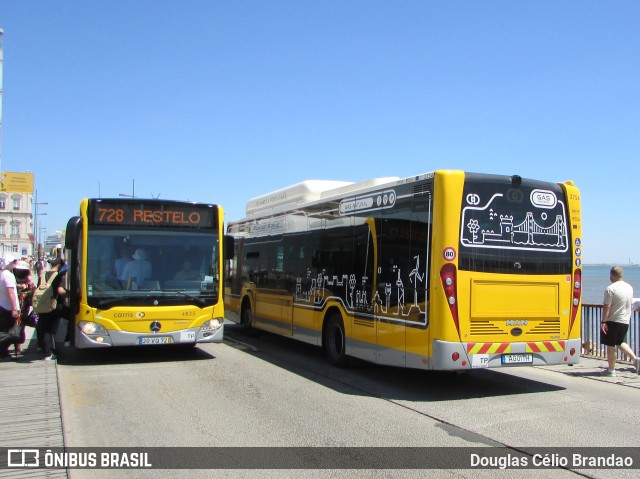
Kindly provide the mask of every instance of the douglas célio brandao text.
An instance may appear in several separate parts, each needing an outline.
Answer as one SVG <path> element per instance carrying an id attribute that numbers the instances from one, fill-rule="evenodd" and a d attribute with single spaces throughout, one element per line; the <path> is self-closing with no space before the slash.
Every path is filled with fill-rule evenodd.
<path id="1" fill-rule="evenodd" d="M 486 454 L 472 453 L 470 456 L 470 468 L 495 469 L 528 468 L 552 468 L 556 467 L 567 468 L 596 468 L 600 469 L 615 468 L 633 468 L 637 467 L 633 457 L 618 455 L 614 453 L 602 455 L 588 455 L 577 453 L 561 454 L 557 453 L 535 454 L 531 455 L 505 454 Z"/>

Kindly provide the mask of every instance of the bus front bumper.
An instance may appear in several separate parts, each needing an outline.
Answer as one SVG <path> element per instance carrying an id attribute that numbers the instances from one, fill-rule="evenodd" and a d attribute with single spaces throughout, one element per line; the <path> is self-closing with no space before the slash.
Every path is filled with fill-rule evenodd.
<path id="1" fill-rule="evenodd" d="M 223 341 L 224 333 L 224 328 L 221 324 L 220 328 L 214 331 L 209 329 L 195 328 L 167 332 L 161 331 L 154 333 L 148 333 L 130 332 L 118 330 L 109 330 L 99 331 L 94 334 L 87 334 L 77 327 L 75 333 L 75 347 L 80 349 L 99 348 L 118 346 L 142 346 L 165 345 L 195 345 L 201 343 L 218 343 Z"/>

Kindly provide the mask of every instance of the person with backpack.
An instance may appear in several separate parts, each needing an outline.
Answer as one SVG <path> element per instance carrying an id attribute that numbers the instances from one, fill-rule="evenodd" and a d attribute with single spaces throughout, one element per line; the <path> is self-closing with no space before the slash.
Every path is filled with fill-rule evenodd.
<path id="1" fill-rule="evenodd" d="M 55 344 L 55 336 L 57 332 L 60 319 L 58 305 L 62 305 L 67 293 L 62 284 L 64 276 L 68 268 L 64 260 L 58 258 L 50 259 L 51 269 L 47 272 L 46 279 L 46 283 L 40 285 L 34 296 L 34 309 L 38 312 L 37 339 L 38 348 L 43 350 L 44 360 L 53 360 L 57 359 Z M 52 307 L 43 309 L 43 305 L 39 304 L 37 296 L 42 288 L 50 289 L 50 296 L 47 296 L 47 300 Z"/>
<path id="2" fill-rule="evenodd" d="M 0 273 L 0 361 L 10 359 L 9 351 L 9 347 L 17 342 L 19 338 L 12 334 L 15 326 L 20 320 L 20 311 L 16 283 L 16 279 L 12 271 L 18 261 L 12 254 L 6 253 L 2 258 L 0 262 L 2 269 Z"/>

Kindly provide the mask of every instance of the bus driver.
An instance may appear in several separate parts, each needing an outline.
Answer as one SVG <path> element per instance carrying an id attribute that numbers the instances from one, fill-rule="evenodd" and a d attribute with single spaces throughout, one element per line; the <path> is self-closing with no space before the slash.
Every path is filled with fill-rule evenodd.
<path id="1" fill-rule="evenodd" d="M 141 248 L 137 248 L 132 256 L 133 259 L 125 265 L 123 273 L 123 278 L 128 286 L 133 284 L 140 285 L 146 280 L 150 278 L 152 273 L 152 268 L 151 263 L 147 258 L 145 250 Z"/>

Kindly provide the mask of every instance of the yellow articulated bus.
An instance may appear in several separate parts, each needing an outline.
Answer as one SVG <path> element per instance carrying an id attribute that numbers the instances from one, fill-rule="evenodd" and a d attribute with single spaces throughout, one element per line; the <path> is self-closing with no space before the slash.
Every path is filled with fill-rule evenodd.
<path id="1" fill-rule="evenodd" d="M 322 347 L 331 363 L 342 366 L 350 356 L 385 365 L 436 370 L 460 370 L 528 365 L 571 364 L 578 362 L 580 349 L 581 258 L 582 251 L 580 196 L 572 182 L 554 183 L 508 176 L 441 170 L 413 177 L 376 179 L 358 183 L 307 181 L 249 200 L 245 219 L 229 223 L 227 232 L 235 238 L 235 257 L 226 263 L 225 294 L 227 317 L 246 326 L 280 334 Z"/>
<path id="2" fill-rule="evenodd" d="M 69 265 L 68 276 L 73 344 L 78 348 L 100 348 L 116 346 L 171 345 L 194 345 L 207 342 L 221 342 L 223 338 L 224 306 L 222 298 L 223 232 L 223 209 L 216 205 L 162 200 L 120 199 L 85 199 L 80 203 L 80 215 L 69 219 L 65 240 Z"/>

